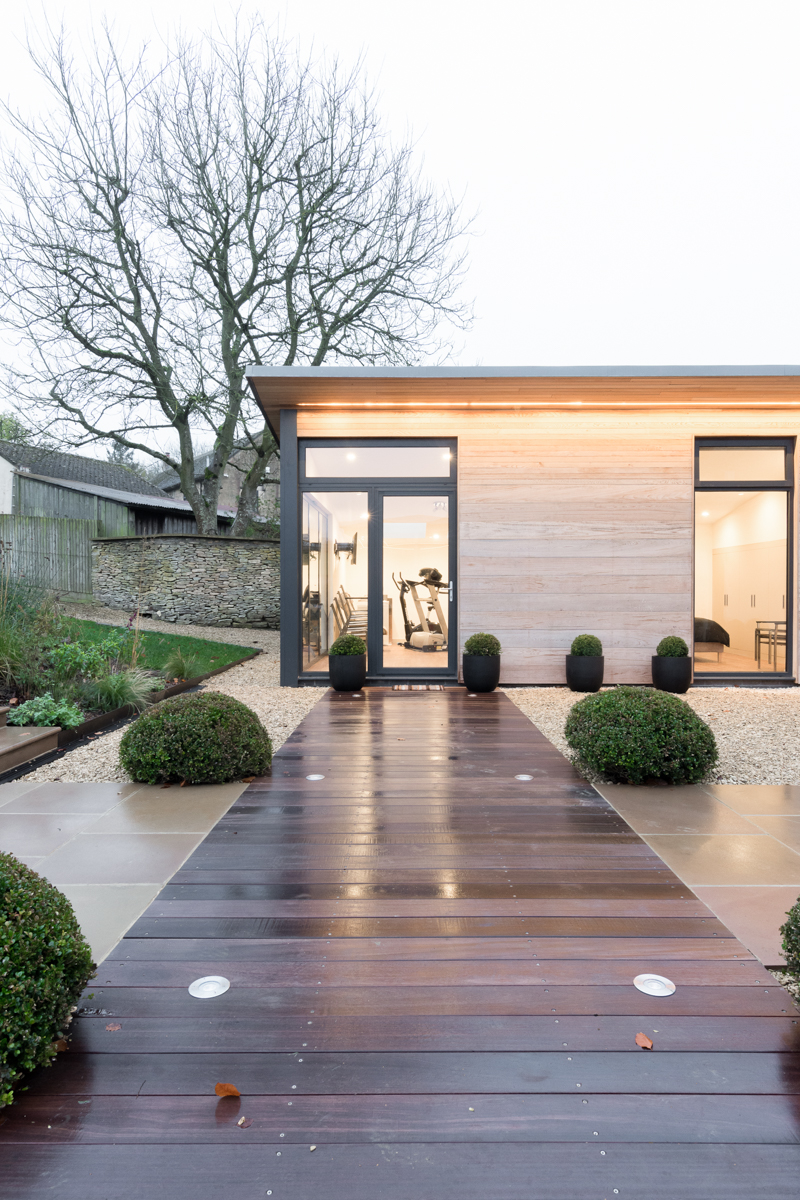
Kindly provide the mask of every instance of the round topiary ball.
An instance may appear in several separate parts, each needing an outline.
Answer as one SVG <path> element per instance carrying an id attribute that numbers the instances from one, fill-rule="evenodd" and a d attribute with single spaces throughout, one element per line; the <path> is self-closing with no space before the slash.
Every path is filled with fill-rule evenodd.
<path id="1" fill-rule="evenodd" d="M 640 784 L 650 779 L 676 784 L 694 783 L 704 778 L 717 761 L 718 753 L 713 732 L 688 704 L 674 695 L 654 689 L 628 686 L 619 687 L 587 697 L 574 705 L 568 716 L 565 729 L 566 741 L 576 753 L 577 763 L 601 774 L 614 782 Z"/>
<path id="2" fill-rule="evenodd" d="M 780 932 L 783 936 L 782 949 L 786 962 L 786 971 L 796 977 L 800 977 L 800 898 L 786 913 L 788 920 L 780 928 Z"/>
<path id="3" fill-rule="evenodd" d="M 488 657 L 499 656 L 501 652 L 501 645 L 498 639 L 493 635 L 481 632 L 472 635 L 465 641 L 464 654 L 471 656 Z"/>
<path id="4" fill-rule="evenodd" d="M 687 657 L 689 652 L 687 643 L 679 636 L 672 635 L 662 639 L 657 648 L 657 657 Z"/>
<path id="5" fill-rule="evenodd" d="M 575 656 L 598 657 L 603 656 L 603 650 L 601 640 L 594 635 L 584 634 L 576 636 L 571 645 L 570 655 Z"/>
<path id="6" fill-rule="evenodd" d="M 0 1107 L 13 1101 L 13 1085 L 24 1074 L 51 1061 L 56 1052 L 53 1042 L 64 1036 L 71 1019 L 71 1010 L 95 969 L 90 948 L 82 934 L 69 900 L 54 886 L 11 855 L 0 852 L 0 1062 Z"/>
<path id="7" fill-rule="evenodd" d="M 360 636 L 353 634 L 344 634 L 335 640 L 331 645 L 328 652 L 330 656 L 358 656 L 366 654 L 366 643 Z"/>
<path id="8" fill-rule="evenodd" d="M 221 693 L 206 692 L 176 697 L 163 701 L 142 714 L 127 730 L 120 743 L 120 763 L 134 781 L 149 784 L 184 781 L 191 784 L 220 783 L 265 773 L 271 764 L 272 750 L 270 738 L 256 714 L 241 702 Z"/>

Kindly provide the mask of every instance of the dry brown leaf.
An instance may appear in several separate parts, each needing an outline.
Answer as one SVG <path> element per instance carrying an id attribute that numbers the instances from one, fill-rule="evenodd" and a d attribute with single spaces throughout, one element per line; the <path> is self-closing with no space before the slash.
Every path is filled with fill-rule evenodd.
<path id="1" fill-rule="evenodd" d="M 215 1092 L 217 1096 L 222 1097 L 228 1096 L 239 1097 L 241 1094 L 236 1086 L 229 1083 L 224 1083 L 218 1082 L 215 1086 Z"/>
<path id="2" fill-rule="evenodd" d="M 635 1043 L 640 1047 L 645 1049 L 652 1050 L 654 1045 L 653 1041 L 642 1032 L 638 1032 L 635 1037 Z"/>
<path id="3" fill-rule="evenodd" d="M 171 787 L 171 783 L 166 783 L 162 785 L 161 786 L 161 790 L 167 789 Z"/>
<path id="4" fill-rule="evenodd" d="M 121 1030 L 121 1025 L 117 1023 L 108 1023 L 105 1027 L 107 1031 L 111 1032 L 115 1032 Z"/>
<path id="5" fill-rule="evenodd" d="M 242 782 L 249 783 L 254 781 L 256 777 L 254 776 L 250 776 L 248 777 L 243 777 Z"/>
<path id="6" fill-rule="evenodd" d="M 184 787 L 186 784 L 186 779 L 182 779 L 179 785 L 180 787 Z"/>
<path id="7" fill-rule="evenodd" d="M 57 1040 L 54 1044 L 56 1051 L 60 1052 L 68 1050 L 69 1048 L 67 1041 L 62 1038 Z"/>
<path id="8" fill-rule="evenodd" d="M 252 1119 L 242 1117 L 238 1120 L 237 1125 L 242 1128 L 249 1128 L 253 1123 Z"/>

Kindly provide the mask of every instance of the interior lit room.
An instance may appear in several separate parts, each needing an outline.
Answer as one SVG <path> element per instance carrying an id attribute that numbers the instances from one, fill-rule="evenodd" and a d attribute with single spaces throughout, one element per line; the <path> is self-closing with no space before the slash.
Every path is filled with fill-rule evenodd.
<path id="1" fill-rule="evenodd" d="M 697 491 L 695 499 L 695 672 L 744 671 L 772 672 L 785 670 L 787 618 L 787 493 L 780 491 L 726 491 Z"/>

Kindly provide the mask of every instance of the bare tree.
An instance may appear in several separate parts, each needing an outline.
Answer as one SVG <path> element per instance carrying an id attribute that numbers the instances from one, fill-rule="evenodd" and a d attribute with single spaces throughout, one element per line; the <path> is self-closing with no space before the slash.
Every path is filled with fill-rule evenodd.
<path id="1" fill-rule="evenodd" d="M 469 314 L 459 298 L 464 227 L 458 203 L 435 192 L 421 177 L 410 142 L 395 146 L 384 132 L 361 71 L 303 62 L 256 20 L 230 37 L 180 41 L 155 65 L 146 47 L 134 61 L 124 62 L 108 29 L 88 60 L 76 66 L 61 34 L 50 37 L 44 50 L 30 52 L 53 97 L 52 113 L 37 122 L 7 109 L 18 147 L 6 162 L 0 227 L 7 251 L 0 281 L 2 316 L 17 336 L 21 355 L 8 383 L 30 422 L 34 411 L 74 447 L 102 439 L 150 456 L 177 472 L 201 532 L 215 533 L 219 484 L 235 446 L 250 446 L 254 464 L 245 472 L 234 534 L 250 524 L 274 442 L 244 383 L 248 364 L 401 363 L 442 356 L 447 346 L 442 330 L 465 327 Z M 195 446 L 211 432 L 215 453 L 200 485 L 195 481 Z"/>

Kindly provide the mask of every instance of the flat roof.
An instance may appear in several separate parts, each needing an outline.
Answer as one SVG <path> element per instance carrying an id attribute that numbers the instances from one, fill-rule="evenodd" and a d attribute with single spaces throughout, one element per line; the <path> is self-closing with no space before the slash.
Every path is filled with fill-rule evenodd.
<path id="1" fill-rule="evenodd" d="M 280 410 L 381 409 L 437 408 L 446 409 L 566 409 L 582 405 L 592 408 L 680 408 L 783 409 L 800 404 L 800 365 L 534 366 L 416 366 L 384 367 L 340 365 L 315 367 L 299 366 L 254 366 L 246 369 L 246 378 L 276 438 L 280 431 Z"/>

